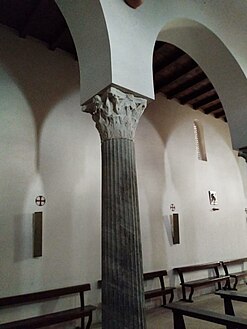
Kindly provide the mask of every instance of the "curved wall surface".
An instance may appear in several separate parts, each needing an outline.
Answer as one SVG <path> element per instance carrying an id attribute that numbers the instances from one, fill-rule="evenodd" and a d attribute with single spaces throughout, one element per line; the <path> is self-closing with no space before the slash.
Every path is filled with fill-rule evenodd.
<path id="1" fill-rule="evenodd" d="M 194 21 L 183 19 L 178 19 L 167 25 L 160 33 L 158 37 L 159 40 L 171 43 L 182 49 L 196 61 L 209 78 L 216 90 L 224 107 L 231 133 L 233 148 L 237 149 L 247 145 L 247 110 L 246 106 L 247 98 L 247 83 L 246 78 L 240 66 L 230 52 L 218 37 L 204 26 Z"/>
<path id="2" fill-rule="evenodd" d="M 201 0 L 186 0 L 182 2 L 178 0 L 162 0 L 154 2 L 150 0 L 146 0 L 142 6 L 135 10 L 126 5 L 124 1 L 110 1 L 106 0 L 94 1 L 87 0 L 70 2 L 63 0 L 56 0 L 68 23 L 75 41 L 80 64 L 81 84 L 81 102 L 83 103 L 107 86 L 112 83 L 122 88 L 151 99 L 154 98 L 152 67 L 153 48 L 158 35 L 160 39 L 176 44 L 193 57 L 203 69 L 212 81 L 220 97 L 226 112 L 231 132 L 233 145 L 235 149 L 247 146 L 247 113 L 246 109 L 247 97 L 246 75 L 247 71 L 246 56 L 247 46 L 247 24 L 246 20 L 247 4 L 239 1 L 217 2 L 212 3 Z"/>
<path id="3" fill-rule="evenodd" d="M 86 0 L 82 1 L 78 0 L 69 1 L 65 0 L 55 0 L 65 18 L 68 25 L 76 47 L 80 69 L 80 86 L 81 104 L 88 100 L 97 93 L 106 87 L 111 84 L 112 80 L 110 47 L 107 30 L 104 17 L 101 6 L 100 1 L 96 0 L 90 1 Z"/>

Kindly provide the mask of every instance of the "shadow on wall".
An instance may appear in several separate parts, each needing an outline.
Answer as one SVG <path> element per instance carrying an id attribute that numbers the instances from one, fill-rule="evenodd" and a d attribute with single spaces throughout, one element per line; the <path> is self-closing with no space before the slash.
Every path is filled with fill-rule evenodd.
<path id="1" fill-rule="evenodd" d="M 142 237 L 145 242 L 143 245 L 144 260 L 148 265 L 144 264 L 144 268 L 148 266 L 150 270 L 162 268 L 167 265 L 166 235 L 169 242 L 171 238 L 171 231 L 166 225 L 166 221 L 164 217 L 164 204 L 163 200 L 166 187 L 166 164 L 164 161 L 166 144 L 176 124 L 176 118 L 170 120 L 171 124 L 167 126 L 165 113 L 161 109 L 170 105 L 162 95 L 156 95 L 156 100 L 150 104 L 144 113 L 137 131 L 137 141 L 136 145 L 137 151 L 140 144 L 140 150 L 137 154 L 137 165 L 139 161 L 138 172 L 139 177 L 138 182 L 140 187 L 139 191 L 140 195 L 140 211 L 143 213 L 141 217 L 143 222 L 146 217 L 147 231 L 144 225 L 142 229 Z M 147 131 L 149 131 L 148 142 L 147 141 Z M 171 110 L 171 116 L 173 116 L 172 108 Z M 152 126 L 151 131 L 148 126 Z M 152 134 L 152 129 L 155 132 Z"/>
<path id="2" fill-rule="evenodd" d="M 172 227 L 171 221 L 172 219 L 172 215 L 165 215 L 164 218 L 164 224 L 165 228 L 169 243 L 170 246 L 173 246 L 173 242 Z"/>
<path id="3" fill-rule="evenodd" d="M 35 122 L 37 143 L 36 146 L 37 152 L 36 156 L 37 162 L 37 170 L 39 167 L 39 145 L 41 129 L 44 122 L 49 113 L 54 107 L 58 103 L 68 95 L 78 88 L 79 84 L 79 74 L 73 76 L 72 74 L 68 75 L 64 74 L 67 70 L 78 71 L 78 62 L 72 61 L 70 56 L 60 51 L 50 51 L 44 47 L 42 43 L 36 40 L 29 41 L 21 39 L 11 31 L 5 30 L 1 42 L 1 54 L 0 59 L 1 63 L 7 70 L 9 75 L 19 89 L 23 94 L 31 110 Z M 18 48 L 18 56 L 15 56 Z"/>
<path id="4" fill-rule="evenodd" d="M 32 227 L 33 226 L 29 225 L 30 221 L 30 216 L 31 215 L 27 214 L 16 215 L 14 222 L 14 262 L 20 262 L 33 257 L 32 252 Z"/>
<path id="5" fill-rule="evenodd" d="M 152 245 L 146 252 L 144 247 L 145 254 L 152 252 L 150 256 L 150 260 L 153 264 L 154 269 L 165 265 L 169 267 L 174 262 L 174 256 L 180 263 L 183 253 L 180 252 L 180 248 L 189 249 L 189 253 L 191 257 L 196 256 L 196 249 L 191 246 L 193 242 L 188 235 L 188 229 L 185 223 L 186 218 L 191 216 L 189 208 L 193 209 L 194 199 L 193 194 L 188 195 L 188 191 L 193 191 L 196 183 L 196 177 L 194 169 L 196 158 L 193 124 L 194 112 L 190 109 L 183 108 L 174 101 L 170 101 L 160 94 L 156 95 L 156 101 L 150 104 L 143 117 L 152 125 L 154 132 L 149 128 L 148 143 L 146 137 L 148 126 L 143 133 L 143 140 L 145 144 L 143 148 L 150 155 L 144 172 L 139 173 L 141 177 L 138 183 L 142 186 L 140 197 L 147 214 L 145 214 L 141 217 L 148 216 L 147 221 L 149 221 L 149 232 Z M 176 209 L 175 213 L 179 213 L 181 220 L 181 235 L 183 232 L 183 238 L 180 245 L 174 246 L 172 241 L 170 220 L 169 216 L 174 212 L 169 207 L 174 202 Z M 190 227 L 189 234 L 193 234 L 195 228 L 192 221 Z M 146 201 L 143 201 L 143 193 L 144 188 L 146 196 Z M 190 173 L 187 175 L 183 174 L 186 172 Z M 142 167 L 140 171 L 144 171 Z"/>
<path id="6" fill-rule="evenodd" d="M 242 157 L 238 156 L 236 156 L 236 160 L 238 165 L 240 169 L 240 173 L 242 180 L 243 188 L 246 202 L 245 207 L 247 210 L 247 164 L 246 160 Z"/>
<path id="7" fill-rule="evenodd" d="M 152 125 L 160 137 L 164 145 L 164 150 L 169 137 L 177 124 L 177 120 L 176 113 L 175 111 L 172 111 L 173 106 L 172 102 L 169 102 L 163 95 L 158 93 L 156 96 L 154 103 L 153 101 L 149 106 L 153 109 L 144 112 L 145 117 Z M 169 126 L 167 126 L 166 121 L 167 123 L 167 118 L 162 111 L 162 108 L 166 108 L 168 110 L 169 105 L 170 107 L 170 116 Z"/>
<path id="8" fill-rule="evenodd" d="M 0 272 L 2 280 L 0 288 L 5 295 L 20 291 L 28 291 L 56 285 L 66 284 L 66 280 L 71 283 L 75 278 L 70 275 L 73 268 L 68 261 L 72 261 L 71 248 L 73 237 L 71 219 L 73 204 L 73 194 L 78 173 L 84 174 L 84 166 L 86 161 L 83 156 L 84 148 L 82 147 L 77 151 L 84 135 L 79 135 L 79 131 L 83 130 L 77 117 L 82 117 L 79 100 L 79 78 L 78 63 L 74 61 L 64 53 L 59 51 L 51 52 L 36 40 L 24 40 L 19 38 L 11 31 L 0 28 L 1 38 L 0 44 L 1 50 L 0 60 L 1 80 L 2 85 L 0 110 L 1 119 L 1 155 L 0 160 L 1 178 L 0 183 L 3 190 L 0 210 L 2 228 L 0 238 L 4 252 L 0 253 L 3 258 L 2 270 L 11 269 L 8 274 Z M 45 196 L 50 195 L 45 211 L 44 222 L 44 257 L 32 260 L 32 212 L 45 209 L 36 207 L 34 200 L 38 189 L 43 189 L 43 182 Z M 55 155 L 57 141 L 61 141 L 59 145 L 60 163 Z M 72 165 L 66 168 L 65 153 Z M 76 151 L 79 155 L 79 160 L 75 162 Z M 42 160 L 39 158 L 43 148 Z M 73 146 L 73 137 L 77 138 Z M 39 174 L 38 184 L 35 183 Z M 66 124 L 58 127 L 62 122 Z M 55 132 L 57 126 L 59 134 Z M 44 144 L 40 142 L 44 137 Z M 72 262 L 77 263 L 78 258 Z M 69 103 L 72 98 L 74 103 Z M 65 136 L 71 132 L 71 136 Z M 57 268 L 57 272 L 51 270 Z"/>

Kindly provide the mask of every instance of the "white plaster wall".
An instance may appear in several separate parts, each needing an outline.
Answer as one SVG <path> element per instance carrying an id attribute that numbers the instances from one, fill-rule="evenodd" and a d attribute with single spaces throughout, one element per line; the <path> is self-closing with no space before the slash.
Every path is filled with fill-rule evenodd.
<path id="1" fill-rule="evenodd" d="M 78 63 L 68 54 L 61 51 L 50 52 L 45 45 L 36 40 L 18 38 L 14 33 L 0 28 L 0 186 L 1 190 L 0 199 L 0 295 L 6 296 L 91 282 L 94 292 L 86 295 L 86 301 L 91 303 L 99 301 L 99 291 L 95 289 L 96 282 L 100 277 L 100 146 L 98 134 L 90 116 L 81 112 L 80 104 Z M 32 258 L 32 214 L 36 211 L 43 211 L 43 256 L 39 258 Z M 0 310 L 0 322 L 12 318 L 42 312 L 46 307 L 37 305 L 37 307 Z M 43 194 L 47 200 L 45 207 L 36 206 L 35 197 Z M 64 301 L 59 303 L 52 302 L 48 309 L 58 309 Z M 71 303 L 75 305 L 75 297 Z"/>
<path id="2" fill-rule="evenodd" d="M 97 305 L 100 301 L 100 292 L 95 286 L 101 275 L 100 242 L 100 205 L 101 179 L 100 140 L 90 115 L 81 112 L 80 106 L 79 77 L 78 64 L 67 54 L 60 51 L 51 52 L 38 41 L 30 39 L 20 39 L 14 33 L 1 28 L 0 33 L 0 196 L 0 295 L 4 296 L 30 292 L 86 282 L 91 282 L 92 290 L 87 296 L 86 301 Z M 226 258 L 246 256 L 246 216 L 244 210 L 246 206 L 246 163 L 232 152 L 228 128 L 225 123 L 158 96 L 157 100 L 149 106 L 141 120 L 136 132 L 136 149 L 144 262 L 144 271 L 165 268 L 169 270 L 178 265 L 210 261 Z M 44 244 L 43 257 L 36 259 L 32 258 L 32 212 L 43 210 L 44 216 Z M 193 121 L 196 117 L 204 125 L 208 162 L 202 162 L 196 159 L 193 131 Z M 180 216 L 180 245 L 171 245 L 169 221 L 171 203 L 175 204 Z M 42 312 L 42 306 L 25 309 L 0 311 L 1 321 L 20 316 Z M 208 200 L 208 189 L 217 191 L 220 211 L 212 212 Z M 48 201 L 42 209 L 34 204 L 35 196 L 44 194 Z M 49 305 L 51 309 L 63 307 L 65 302 Z M 99 320 L 99 311 L 93 320 Z M 76 304 L 74 299 L 68 303 Z"/>
<path id="3" fill-rule="evenodd" d="M 237 153 L 232 150 L 228 125 L 222 121 L 203 114 L 190 108 L 168 100 L 159 94 L 154 103 L 150 104 L 141 120 L 137 131 L 136 140 L 140 207 L 142 226 L 144 265 L 144 271 L 166 268 L 170 270 L 170 278 L 178 285 L 178 279 L 173 277 L 171 269 L 179 266 L 240 257 L 245 256 L 247 227 L 245 209 L 247 204 L 246 193 L 246 173 L 247 167 L 245 161 L 237 157 Z M 203 126 L 208 161 L 201 161 L 197 159 L 193 127 L 193 123 L 197 118 Z M 172 213 L 169 206 L 173 203 L 177 207 L 175 212 L 179 213 L 180 233 L 180 244 L 173 245 L 171 239 L 170 217 Z M 208 194 L 210 190 L 217 191 L 219 211 L 212 211 L 213 206 L 209 204 Z"/>

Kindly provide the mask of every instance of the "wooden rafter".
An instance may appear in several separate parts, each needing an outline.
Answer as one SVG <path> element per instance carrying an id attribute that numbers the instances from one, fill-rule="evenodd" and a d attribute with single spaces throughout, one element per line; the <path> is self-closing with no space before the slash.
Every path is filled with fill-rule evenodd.
<path id="1" fill-rule="evenodd" d="M 41 6 L 42 6 L 42 0 L 39 0 L 33 8 L 31 12 L 29 14 L 22 26 L 19 29 L 19 36 L 23 38 L 24 38 L 28 35 L 31 28 L 32 23 L 35 18 L 35 17 L 39 11 Z"/>

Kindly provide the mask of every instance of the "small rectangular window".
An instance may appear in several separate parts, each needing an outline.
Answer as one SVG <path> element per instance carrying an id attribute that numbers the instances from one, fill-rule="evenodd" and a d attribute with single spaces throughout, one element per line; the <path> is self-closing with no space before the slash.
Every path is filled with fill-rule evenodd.
<path id="1" fill-rule="evenodd" d="M 196 148 L 198 159 L 203 161 L 207 161 L 207 157 L 206 152 L 205 142 L 203 128 L 199 121 L 198 120 L 194 120 L 194 133 Z"/>

